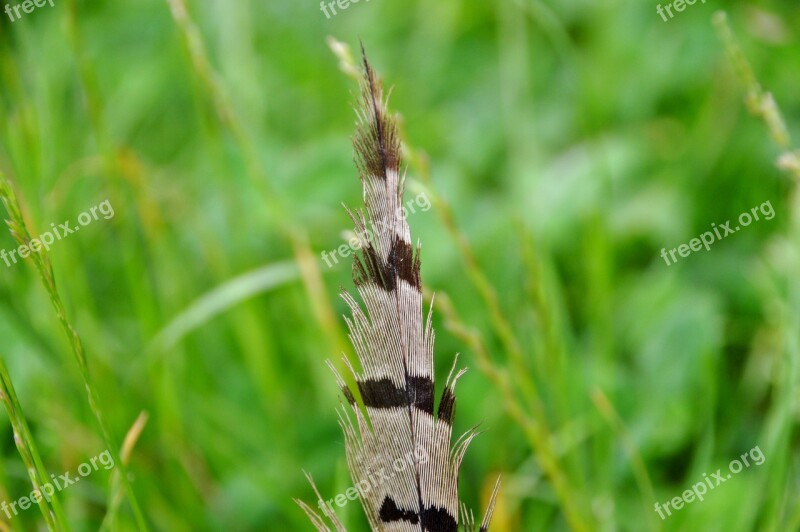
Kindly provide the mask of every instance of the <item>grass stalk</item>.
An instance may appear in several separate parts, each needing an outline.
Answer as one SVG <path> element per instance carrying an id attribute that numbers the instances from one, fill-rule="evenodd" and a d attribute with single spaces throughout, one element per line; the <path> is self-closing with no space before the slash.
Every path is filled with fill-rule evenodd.
<path id="1" fill-rule="evenodd" d="M 533 311 L 537 322 L 538 342 L 534 349 L 535 369 L 540 375 L 547 375 L 547 379 L 543 385 L 542 393 L 551 399 L 554 419 L 561 420 L 568 420 L 572 418 L 570 397 L 573 387 L 567 371 L 567 348 L 563 339 L 565 334 L 561 321 L 559 311 L 562 307 L 560 283 L 550 274 L 546 256 L 537 245 L 533 236 L 520 220 L 518 224 L 519 239 L 526 273 L 526 296 L 532 303 Z M 586 480 L 585 469 L 580 461 L 581 456 L 573 451 L 565 461 L 565 465 L 575 482 L 584 490 Z"/>
<path id="2" fill-rule="evenodd" d="M 762 437 L 766 443 L 765 454 L 772 457 L 772 463 L 760 478 L 761 488 L 757 491 L 767 503 L 758 516 L 753 508 L 747 508 L 741 519 L 742 526 L 767 530 L 792 529 L 796 527 L 785 528 L 786 523 L 798 519 L 793 516 L 787 516 L 782 504 L 781 492 L 785 492 L 790 478 L 785 467 L 781 467 L 781 457 L 790 457 L 792 448 L 792 440 L 796 425 L 794 413 L 800 378 L 800 347 L 796 332 L 800 326 L 800 286 L 796 274 L 797 262 L 793 261 L 794 268 L 787 268 L 782 274 L 786 289 L 782 291 L 779 305 L 783 310 L 780 318 L 783 323 L 784 336 L 782 343 L 783 358 L 779 362 L 780 368 L 775 378 L 774 389 L 775 402 L 765 420 Z M 783 116 L 771 92 L 764 90 L 758 80 L 751 65 L 737 42 L 724 11 L 714 13 L 713 25 L 729 59 L 745 91 L 745 105 L 752 115 L 764 122 L 771 140 L 780 152 L 777 159 L 777 167 L 788 173 L 793 180 L 789 201 L 791 218 L 786 239 L 797 249 L 800 245 L 800 151 L 791 149 L 792 141 Z"/>
<path id="3" fill-rule="evenodd" d="M 750 113 L 764 122 L 767 127 L 773 142 L 781 151 L 778 161 L 778 166 L 792 175 L 796 182 L 800 182 L 800 153 L 791 150 L 791 138 L 783 116 L 771 92 L 763 90 L 749 62 L 739 46 L 728 21 L 727 14 L 723 11 L 719 11 L 714 14 L 713 23 L 718 36 L 746 92 L 745 102 Z"/>
<path id="4" fill-rule="evenodd" d="M 652 482 L 646 464 L 638 450 L 633 437 L 627 429 L 624 422 L 604 392 L 598 388 L 592 391 L 591 397 L 598 411 L 613 429 L 628 455 L 631 468 L 636 482 L 642 495 L 644 514 L 648 516 L 651 530 L 660 531 L 661 525 L 652 508 L 652 503 L 657 500 Z"/>
<path id="5" fill-rule="evenodd" d="M 437 308 L 445 320 L 445 328 L 470 347 L 475 354 L 479 369 L 492 381 L 500 392 L 506 410 L 523 431 L 524 435 L 531 446 L 537 461 L 553 486 L 566 519 L 572 529 L 580 532 L 592 530 L 581 509 L 584 505 L 575 499 L 577 491 L 572 488 L 560 465 L 557 454 L 553 448 L 551 436 L 545 424 L 531 418 L 520 405 L 517 399 L 513 384 L 507 372 L 496 367 L 491 359 L 489 351 L 480 334 L 463 323 L 453 305 L 446 294 L 440 292 L 437 296 Z"/>
<path id="6" fill-rule="evenodd" d="M 0 356 L 0 401 L 6 411 L 13 429 L 15 444 L 27 469 L 33 488 L 41 493 L 42 487 L 50 481 L 50 477 L 42 461 L 37 447 L 31 433 L 2 356 Z M 49 500 L 41 496 L 38 505 L 49 530 L 54 531 L 66 531 L 70 530 L 57 495 L 54 491 Z"/>
<path id="7" fill-rule="evenodd" d="M 139 530 L 148 530 L 145 519 L 128 478 L 127 468 L 120 458 L 117 444 L 105 420 L 98 393 L 90 371 L 81 338 L 68 319 L 65 307 L 58 291 L 51 262 L 47 250 L 41 249 L 37 252 L 30 253 L 29 259 L 33 264 L 48 295 L 62 329 L 66 336 L 79 369 L 85 387 L 90 408 L 94 415 L 106 445 L 118 469 Z M 7 223 L 13 237 L 21 245 L 28 246 L 32 239 L 22 214 L 19 202 L 10 184 L 2 173 L 0 173 L 0 197 L 10 217 Z"/>
<path id="8" fill-rule="evenodd" d="M 291 211 L 285 207 L 278 192 L 274 189 L 259 160 L 255 146 L 231 104 L 226 97 L 218 80 L 218 76 L 210 62 L 199 30 L 189 14 L 185 0 L 165 0 L 183 39 L 193 69 L 202 87 L 207 94 L 221 124 L 226 128 L 241 151 L 247 175 L 255 189 L 259 192 L 277 223 L 279 229 L 290 243 L 305 286 L 312 312 L 329 342 L 337 352 L 350 352 L 348 344 L 326 292 L 317 260 L 311 249 L 306 232 L 294 220 Z"/>
<path id="9" fill-rule="evenodd" d="M 432 202 L 443 224 L 452 238 L 457 244 L 469 278 L 486 305 L 490 317 L 490 321 L 507 354 L 512 365 L 518 386 L 539 423 L 545 423 L 546 416 L 540 393 L 533 379 L 529 377 L 530 371 L 527 366 L 522 348 L 510 324 L 503 311 L 496 291 L 481 268 L 469 241 L 458 227 L 452 209 L 434 188 L 427 159 L 412 152 L 411 158 L 417 162 L 417 167 L 424 182 L 431 195 Z"/>
<path id="10" fill-rule="evenodd" d="M 111 480 L 111 488 L 109 492 L 107 510 L 106 515 L 101 526 L 101 530 L 116 530 L 115 525 L 117 515 L 125 494 L 124 486 L 120 479 L 119 471 L 115 471 Z M 147 413 L 143 411 L 139 415 L 124 438 L 120 454 L 120 458 L 125 466 L 129 465 L 134 447 L 145 427 L 149 417 Z"/>

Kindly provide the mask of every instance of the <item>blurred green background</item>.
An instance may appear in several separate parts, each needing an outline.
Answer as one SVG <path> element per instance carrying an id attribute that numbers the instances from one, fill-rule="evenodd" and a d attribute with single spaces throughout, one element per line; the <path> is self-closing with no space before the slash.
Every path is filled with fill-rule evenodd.
<path id="1" fill-rule="evenodd" d="M 793 179 L 774 164 L 780 153 L 763 121 L 747 112 L 744 89 L 711 21 L 715 9 L 727 9 L 731 28 L 764 89 L 772 92 L 794 137 L 800 135 L 800 6 L 795 2 L 699 2 L 664 23 L 652 2 L 497 0 L 489 2 L 363 0 L 327 19 L 316 1 L 151 0 L 55 1 L 12 23 L 3 13 L 0 32 L 0 168 L 14 183 L 34 236 L 108 199 L 116 213 L 53 245 L 50 256 L 69 319 L 81 334 L 109 428 L 120 443 L 143 410 L 150 416 L 130 456 L 130 483 L 153 530 L 311 530 L 311 525 L 291 498 L 315 499 L 302 471 L 310 471 L 326 499 L 350 486 L 337 416 L 338 390 L 325 362 L 347 350 L 340 288 L 352 289 L 348 259 L 329 269 L 319 255 L 341 245 L 351 224 L 340 204 L 359 205 L 360 187 L 352 160 L 354 80 L 342 71 L 326 40 L 330 35 L 357 51 L 359 38 L 392 91 L 391 108 L 400 114 L 409 165 L 407 199 L 425 191 L 435 207 L 409 216 L 412 234 L 423 243 L 423 282 L 436 295 L 437 369 L 440 387 L 457 351 L 471 372 L 459 383 L 458 434 L 479 423 L 483 432 L 468 451 L 461 475 L 462 499 L 481 516 L 496 475 L 504 478 L 492 531 L 800 530 L 800 454 L 797 431 L 800 370 L 800 234 Z M 0 263 L 0 349 L 48 473 L 61 475 L 105 450 L 74 359 L 33 267 Z M 114 497 L 109 472 L 102 469 L 59 495 L 73 530 L 96 530 Z M 757 445 L 767 458 L 662 522 L 653 509 Z M 658 255 L 768 200 L 777 214 L 668 267 Z M 32 491 L 7 419 L 0 419 L 0 500 L 12 501 Z M 11 530 L 42 530 L 42 515 L 33 507 L 1 525 Z M 338 511 L 350 530 L 367 530 L 358 502 Z M 123 501 L 113 529 L 136 529 L 129 502 Z M 6 230 L 1 232 L 0 250 L 18 246 Z"/>

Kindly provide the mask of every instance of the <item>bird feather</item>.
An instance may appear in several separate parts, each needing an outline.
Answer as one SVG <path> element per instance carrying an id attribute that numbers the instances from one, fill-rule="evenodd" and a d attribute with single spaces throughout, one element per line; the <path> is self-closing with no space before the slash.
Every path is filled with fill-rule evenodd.
<path id="1" fill-rule="evenodd" d="M 354 255 L 353 278 L 361 303 L 347 291 L 341 295 L 352 313 L 346 320 L 358 362 L 359 370 L 345 356 L 345 363 L 357 386 L 357 394 L 329 362 L 349 406 L 340 412 L 348 466 L 372 530 L 390 532 L 454 532 L 461 525 L 464 530 L 475 530 L 473 515 L 458 501 L 458 473 L 466 449 L 477 433 L 473 428 L 451 446 L 452 426 L 455 410 L 455 386 L 466 370 L 456 371 L 457 357 L 434 412 L 434 331 L 432 325 L 432 306 L 424 320 L 419 244 L 413 245 L 402 205 L 404 177 L 401 173 L 402 149 L 395 117 L 389 113 L 381 84 L 362 49 L 364 72 L 354 140 L 355 158 L 363 189 L 364 208 L 349 212 L 355 226 L 359 249 Z M 318 530 L 328 530 L 321 515 L 303 503 L 299 503 Z M 499 484 L 498 479 L 480 530 L 487 531 Z M 344 529 L 331 509 L 319 504 L 323 514 L 338 531 Z"/>

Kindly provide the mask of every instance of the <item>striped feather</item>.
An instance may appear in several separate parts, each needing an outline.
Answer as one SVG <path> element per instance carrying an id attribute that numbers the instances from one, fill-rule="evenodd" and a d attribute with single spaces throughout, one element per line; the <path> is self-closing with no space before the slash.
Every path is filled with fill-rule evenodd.
<path id="1" fill-rule="evenodd" d="M 459 517 L 465 530 L 475 530 L 474 521 L 459 502 L 457 481 L 460 464 L 469 444 L 477 434 L 473 428 L 451 446 L 452 424 L 455 411 L 455 385 L 466 370 L 456 371 L 456 363 L 448 377 L 436 412 L 434 412 L 434 336 L 430 310 L 424 320 L 420 268 L 420 246 L 412 244 L 410 232 L 402 207 L 404 177 L 401 173 L 402 153 L 395 117 L 389 115 L 381 84 L 364 55 L 364 74 L 354 147 L 363 190 L 364 209 L 349 211 L 360 246 L 353 263 L 353 278 L 361 303 L 348 293 L 342 294 L 352 316 L 346 319 L 360 370 L 345 358 L 345 363 L 357 384 L 358 394 L 353 392 L 329 362 L 350 408 L 340 412 L 340 423 L 344 432 L 348 465 L 372 530 L 391 532 L 451 532 L 459 529 Z M 305 504 L 300 504 L 318 530 L 328 530 L 321 516 Z M 487 530 L 497 486 L 480 530 Z M 339 531 L 341 524 L 323 505 L 323 513 Z M 357 394 L 363 402 L 363 410 L 356 400 Z"/>

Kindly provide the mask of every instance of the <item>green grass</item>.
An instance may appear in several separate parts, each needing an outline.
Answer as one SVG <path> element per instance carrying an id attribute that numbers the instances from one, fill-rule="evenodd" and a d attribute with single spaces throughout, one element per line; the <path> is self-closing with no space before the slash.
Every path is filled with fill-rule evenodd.
<path id="1" fill-rule="evenodd" d="M 116 211 L 58 242 L 39 261 L 0 267 L 0 351 L 3 403 L 9 415 L 0 419 L 0 501 L 17 500 L 49 474 L 61 475 L 109 448 L 127 477 L 101 470 L 58 494 L 51 518 L 32 507 L 0 525 L 16 531 L 68 526 L 72 530 L 308 530 L 311 526 L 292 498 L 315 499 L 302 471 L 309 471 L 327 499 L 348 488 L 342 433 L 337 425 L 338 389 L 325 361 L 348 351 L 339 287 L 352 287 L 348 263 L 327 267 L 319 255 L 340 245 L 350 222 L 340 204 L 358 205 L 360 189 L 350 147 L 354 82 L 328 47 L 329 35 L 352 47 L 362 38 L 374 65 L 393 89 L 390 107 L 400 113 L 409 169 L 408 192 L 426 191 L 435 205 L 410 217 L 413 236 L 423 242 L 422 268 L 427 294 L 436 293 L 437 375 L 442 383 L 457 351 L 471 371 L 460 381 L 456 433 L 480 423 L 482 432 L 467 453 L 460 482 L 466 504 L 483 508 L 499 473 L 503 480 L 492 531 L 521 530 L 800 530 L 797 410 L 800 373 L 800 207 L 797 186 L 800 95 L 797 90 L 800 8 L 774 0 L 728 8 L 733 40 L 711 18 L 720 3 L 699 3 L 665 24 L 650 3 L 508 0 L 481 3 L 375 0 L 354 4 L 328 21 L 315 2 L 239 2 L 176 0 L 98 2 L 58 1 L 11 24 L 0 11 L 0 169 L 12 182 L 23 209 L 13 221 L 34 236 L 108 199 Z M 777 214 L 668 267 L 658 255 L 766 200 Z M 653 509 L 758 444 L 767 458 L 661 522 Z M 349 531 L 367 530 L 356 502 L 339 511 Z M 19 246 L 8 231 L 1 232 L 0 250 Z M 766 90 L 782 110 L 783 129 L 775 119 Z"/>

